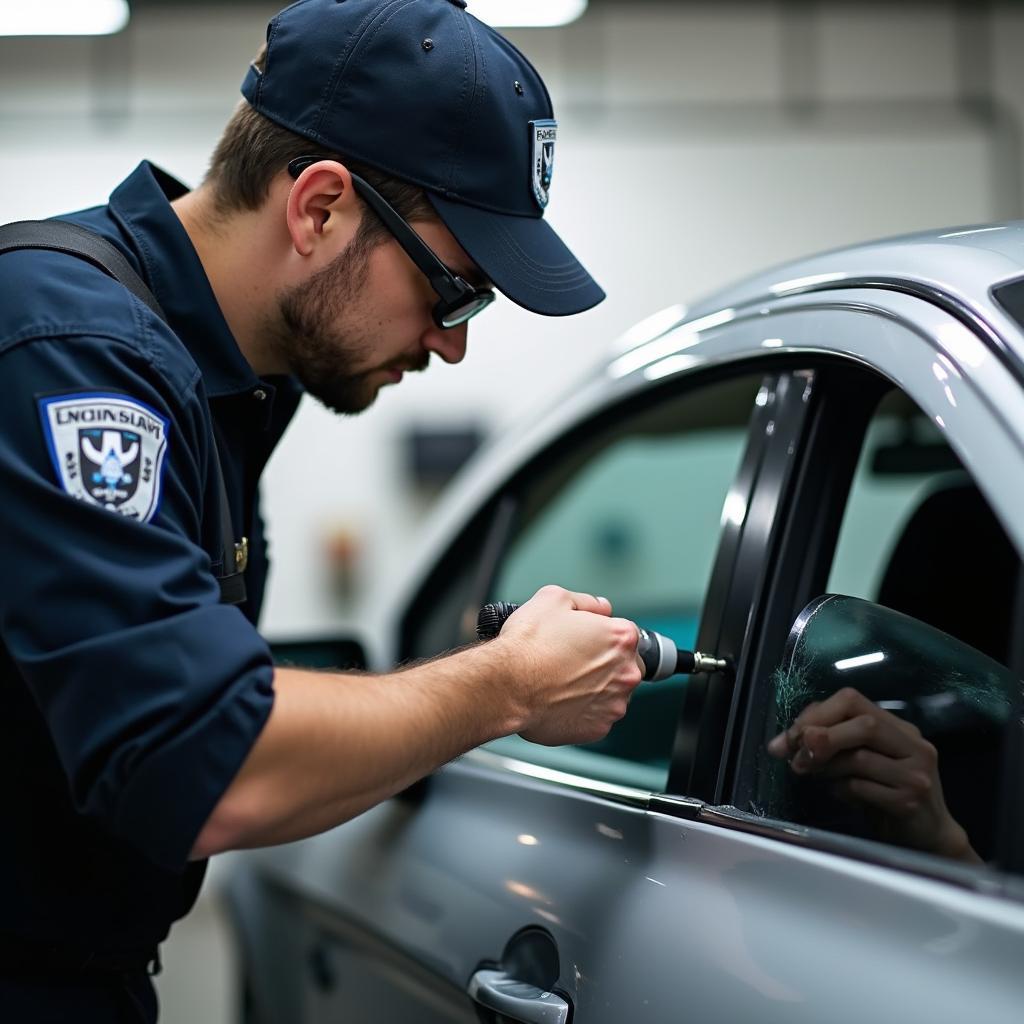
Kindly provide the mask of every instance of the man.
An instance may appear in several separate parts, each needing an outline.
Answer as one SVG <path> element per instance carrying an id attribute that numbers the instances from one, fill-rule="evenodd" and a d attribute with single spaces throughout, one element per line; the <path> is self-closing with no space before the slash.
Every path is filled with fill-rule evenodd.
<path id="1" fill-rule="evenodd" d="M 544 84 L 518 50 L 467 14 L 463 0 L 300 0 L 271 21 L 267 46 L 244 80 L 242 104 L 218 145 L 207 180 L 193 193 L 145 163 L 112 193 L 110 204 L 64 218 L 101 234 L 120 250 L 156 296 L 168 322 L 91 264 L 60 252 L 14 251 L 0 257 L 0 466 L 4 475 L 0 690 L 0 790 L 7 821 L 1 853 L 0 1005 L 17 1020 L 155 1020 L 155 998 L 146 973 L 171 922 L 188 909 L 198 889 L 204 858 L 217 851 L 290 841 L 340 824 L 490 737 L 516 732 L 548 744 L 596 740 L 621 716 L 640 677 L 633 624 L 612 618 L 607 600 L 547 587 L 510 619 L 498 640 L 386 676 L 316 674 L 276 668 L 255 628 L 267 565 L 256 497 L 257 479 L 305 389 L 338 412 L 354 413 L 433 355 L 455 364 L 466 354 L 467 319 L 490 302 L 492 284 L 522 306 L 550 315 L 577 313 L 604 295 L 541 218 L 550 186 L 556 129 Z M 218 448 L 235 532 L 249 536 L 246 602 L 239 608 L 220 602 L 221 542 Z"/>

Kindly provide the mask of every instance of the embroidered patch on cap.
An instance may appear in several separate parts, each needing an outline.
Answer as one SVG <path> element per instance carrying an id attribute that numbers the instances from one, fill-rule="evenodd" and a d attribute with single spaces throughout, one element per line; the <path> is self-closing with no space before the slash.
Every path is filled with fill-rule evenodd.
<path id="1" fill-rule="evenodd" d="M 543 119 L 529 122 L 531 131 L 533 188 L 535 197 L 541 208 L 545 209 L 549 201 L 549 192 L 553 175 L 555 151 L 558 125 L 555 119 Z"/>
<path id="2" fill-rule="evenodd" d="M 39 408 L 48 445 L 59 482 L 67 493 L 78 499 L 145 523 L 152 519 L 159 505 L 162 462 L 167 448 L 168 421 L 153 409 L 134 399 L 114 393 L 81 392 L 39 399 Z"/>

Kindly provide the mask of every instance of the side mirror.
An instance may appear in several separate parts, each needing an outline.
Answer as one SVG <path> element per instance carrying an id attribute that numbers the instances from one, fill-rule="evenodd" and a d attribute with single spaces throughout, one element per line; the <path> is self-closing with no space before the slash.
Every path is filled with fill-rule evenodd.
<path id="1" fill-rule="evenodd" d="M 345 638 L 343 639 L 317 639 L 274 642 L 270 644 L 272 654 L 276 664 L 289 667 L 312 669 L 364 670 L 367 666 L 367 659 L 363 647 L 357 640 Z"/>
<path id="2" fill-rule="evenodd" d="M 841 595 L 826 595 L 813 600 L 801 613 L 790 632 L 782 664 L 776 674 L 776 705 L 781 727 L 787 727 L 809 701 L 822 699 L 850 685 L 878 705 L 917 726 L 928 738 L 970 728 L 1001 727 L 1008 719 L 1020 693 L 1021 683 L 1009 669 L 959 640 L 912 617 L 871 602 Z"/>

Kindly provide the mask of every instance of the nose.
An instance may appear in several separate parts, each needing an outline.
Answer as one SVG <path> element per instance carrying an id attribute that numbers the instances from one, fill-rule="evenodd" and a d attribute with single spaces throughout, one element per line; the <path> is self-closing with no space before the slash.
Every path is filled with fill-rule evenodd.
<path id="1" fill-rule="evenodd" d="M 425 350 L 440 356 L 448 364 L 456 364 L 462 361 L 466 353 L 468 328 L 466 323 L 449 329 L 441 329 L 434 326 L 425 333 L 422 343 Z"/>

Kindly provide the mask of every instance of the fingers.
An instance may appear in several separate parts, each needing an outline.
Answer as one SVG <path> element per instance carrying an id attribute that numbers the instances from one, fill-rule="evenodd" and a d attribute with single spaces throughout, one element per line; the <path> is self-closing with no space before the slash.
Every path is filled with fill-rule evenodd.
<path id="1" fill-rule="evenodd" d="M 532 600 L 550 601 L 565 607 L 570 607 L 576 610 L 586 611 L 607 616 L 611 614 L 612 607 L 609 599 L 580 592 L 574 592 L 555 585 L 548 585 L 539 589 Z"/>
<path id="2" fill-rule="evenodd" d="M 829 762 L 820 767 L 819 774 L 826 778 L 841 779 L 859 778 L 890 787 L 898 787 L 906 783 L 910 773 L 904 761 L 863 747 L 838 754 Z M 800 773 L 800 769 L 794 766 L 794 770 Z"/>
<path id="3" fill-rule="evenodd" d="M 610 616 L 612 609 L 611 602 L 606 598 L 580 593 L 572 592 L 568 592 L 574 606 L 577 610 L 584 611 Z"/>
<path id="4" fill-rule="evenodd" d="M 805 708 L 789 728 L 772 739 L 767 746 L 768 752 L 776 757 L 792 758 L 804 747 L 808 760 L 828 759 L 841 750 L 863 745 L 894 756 L 905 755 L 908 741 L 914 729 L 908 730 L 900 720 L 879 708 L 856 689 L 846 687 L 820 703 L 814 703 Z"/>
<path id="5" fill-rule="evenodd" d="M 826 763 L 839 753 L 860 748 L 866 748 L 892 758 L 908 757 L 913 751 L 910 739 L 896 724 L 898 720 L 880 709 L 874 710 L 829 727 L 814 725 L 805 728 L 801 738 L 801 745 L 818 764 Z"/>
<path id="6" fill-rule="evenodd" d="M 910 813 L 916 809 L 917 801 L 910 798 L 904 789 L 898 789 L 872 780 L 857 777 L 845 779 L 835 784 L 834 790 L 838 796 L 849 801 L 867 804 L 894 816 Z"/>

